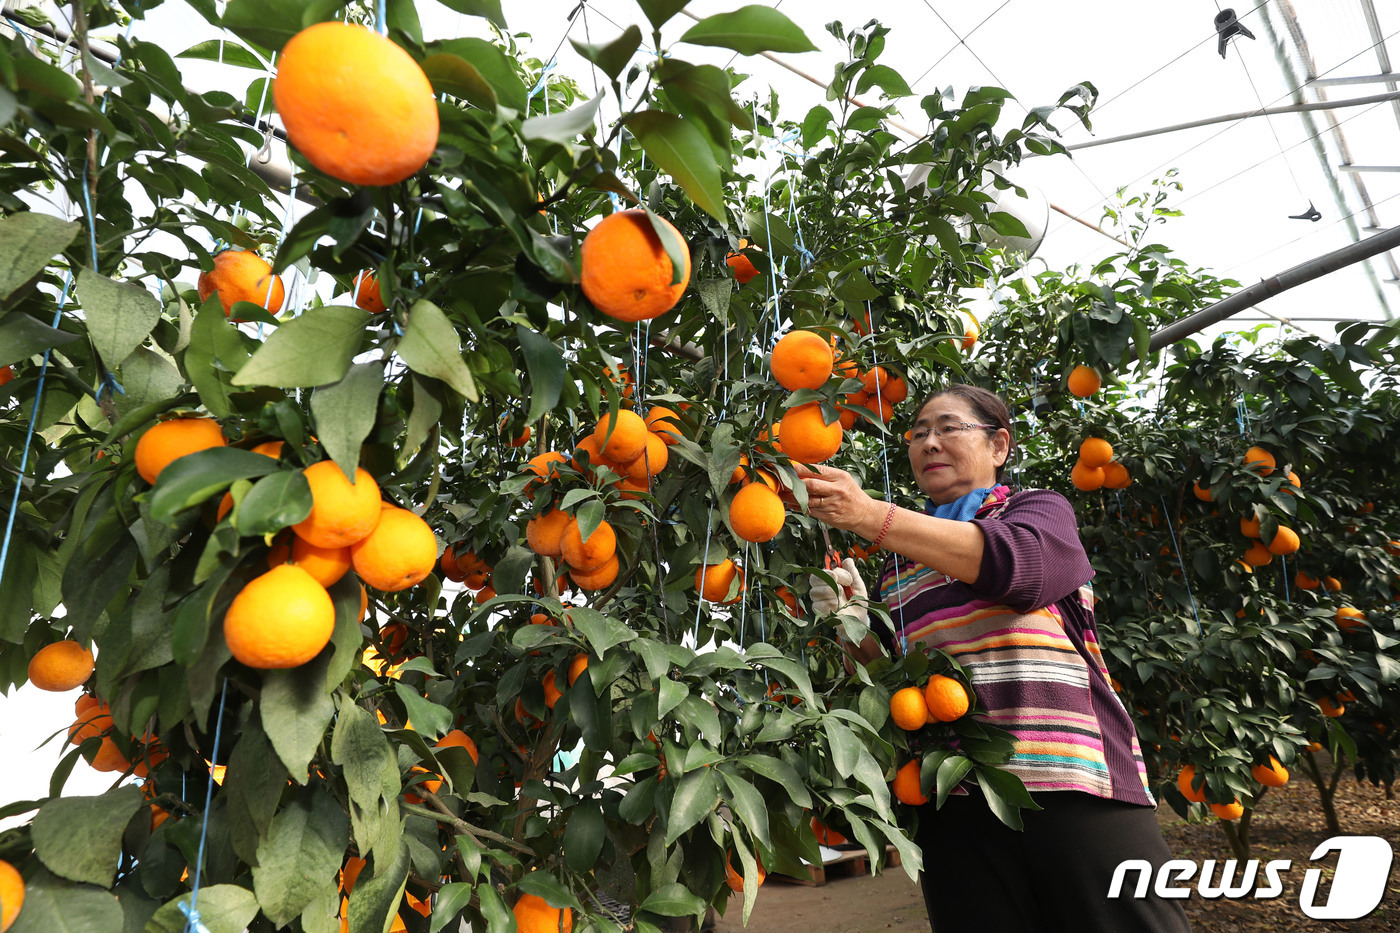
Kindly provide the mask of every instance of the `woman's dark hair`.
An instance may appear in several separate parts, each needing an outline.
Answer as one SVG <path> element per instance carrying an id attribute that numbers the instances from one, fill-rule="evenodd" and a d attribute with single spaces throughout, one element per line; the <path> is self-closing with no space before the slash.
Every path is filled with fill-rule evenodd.
<path id="1" fill-rule="evenodd" d="M 967 401 L 979 423 L 994 424 L 1008 432 L 1010 440 L 1006 461 L 997 468 L 996 481 L 1002 484 L 1006 472 L 1018 450 L 1015 431 L 1007 405 L 997 394 L 986 389 L 964 384 L 954 383 L 928 393 L 915 411 L 916 420 L 930 403 L 939 398 L 950 395 Z"/>

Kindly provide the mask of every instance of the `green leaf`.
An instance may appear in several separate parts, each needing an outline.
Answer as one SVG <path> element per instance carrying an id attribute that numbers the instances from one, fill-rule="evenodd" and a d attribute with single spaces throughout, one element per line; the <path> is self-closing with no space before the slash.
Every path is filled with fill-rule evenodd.
<path id="1" fill-rule="evenodd" d="M 185 380 L 166 357 L 147 347 L 138 347 L 115 370 L 115 375 L 125 392 L 115 394 L 115 403 L 119 415 L 138 410 L 147 405 L 171 399 L 178 395 Z"/>
<path id="2" fill-rule="evenodd" d="M 444 52 L 428 55 L 420 64 L 436 92 L 451 94 L 489 113 L 495 113 L 498 105 L 496 94 L 490 83 L 474 65 L 457 55 Z"/>
<path id="3" fill-rule="evenodd" d="M 655 110 L 647 110 L 629 115 L 625 122 L 648 156 L 675 180 L 695 203 L 722 223 L 727 223 L 720 177 L 720 168 L 716 163 L 714 153 L 700 130 L 693 124 L 676 115 Z"/>
<path id="4" fill-rule="evenodd" d="M 950 223 L 942 218 L 934 217 L 926 220 L 934 235 L 950 260 L 960 269 L 965 268 L 966 264 L 960 241 L 956 231 Z"/>
<path id="5" fill-rule="evenodd" d="M 349 369 L 364 340 L 364 328 L 372 315 L 358 307 L 327 306 L 316 308 L 279 326 L 232 379 L 233 384 L 241 386 L 262 385 L 285 387 L 315 387 L 340 380 Z"/>
<path id="6" fill-rule="evenodd" d="M 446 708 L 427 700 L 411 687 L 396 681 L 394 685 L 396 694 L 404 705 L 408 719 L 413 722 L 415 731 L 424 735 L 433 736 L 441 735 L 451 728 L 453 716 L 452 712 Z"/>
<path id="7" fill-rule="evenodd" d="M 730 792 L 727 798 L 732 811 L 743 823 L 753 837 L 763 846 L 771 849 L 773 844 L 770 835 L 767 805 L 763 796 L 753 784 L 725 770 L 720 770 L 721 775 Z"/>
<path id="8" fill-rule="evenodd" d="M 543 116 L 531 117 L 523 122 L 520 129 L 521 136 L 528 140 L 539 140 L 566 145 L 572 144 L 578 137 L 591 134 L 596 128 L 597 114 L 604 96 L 600 93 L 584 104 L 571 110 Z"/>
<path id="9" fill-rule="evenodd" d="M 545 900 L 550 906 L 558 908 L 569 907 L 575 910 L 582 910 L 579 902 L 559 880 L 546 871 L 527 872 L 518 882 L 517 887 L 523 892 L 533 894 Z"/>
<path id="10" fill-rule="evenodd" d="M 936 776 L 936 805 L 941 808 L 948 795 L 963 779 L 973 766 L 973 762 L 968 758 L 960 756 L 953 756 L 945 759 L 939 767 Z"/>
<path id="11" fill-rule="evenodd" d="M 89 269 L 82 269 L 77 276 L 76 292 L 87 322 L 89 335 L 102 358 L 109 367 L 115 367 L 145 340 L 161 317 L 160 303 L 141 286 L 115 281 Z"/>
<path id="12" fill-rule="evenodd" d="M 211 295 L 196 312 L 190 334 L 190 341 L 184 352 L 183 363 L 185 374 L 194 386 L 205 406 L 217 417 L 231 416 L 235 410 L 230 398 L 232 374 L 237 372 L 249 358 L 241 333 L 227 318 L 217 295 Z"/>
<path id="13" fill-rule="evenodd" d="M 890 66 L 876 64 L 871 66 L 863 72 L 856 86 L 856 94 L 863 94 L 873 86 L 879 86 L 886 95 L 891 98 L 910 96 L 913 92 L 903 77 Z"/>
<path id="14" fill-rule="evenodd" d="M 527 90 L 517 71 L 514 61 L 493 43 L 484 39 L 470 38 L 458 38 L 429 44 L 426 49 L 430 54 L 443 53 L 454 55 L 471 64 L 489 84 L 500 103 L 518 112 L 525 112 L 527 108 Z"/>
<path id="15" fill-rule="evenodd" d="M 487 929 L 496 933 L 517 933 L 517 924 L 514 914 L 507 908 L 492 884 L 482 884 L 477 888 L 481 912 L 487 923 Z"/>
<path id="16" fill-rule="evenodd" d="M 100 796 L 51 798 L 41 807 L 32 824 L 31 833 L 36 855 L 51 872 L 69 880 L 111 887 L 121 854 L 122 835 L 133 814 L 145 804 L 140 789 L 133 785 L 125 785 Z"/>
<path id="17" fill-rule="evenodd" d="M 678 838 L 714 811 L 721 801 L 717 780 L 713 768 L 700 768 L 685 775 L 680 781 L 672 800 L 665 841 L 666 846 L 674 844 Z"/>
<path id="18" fill-rule="evenodd" d="M 626 67 L 641 44 L 642 36 L 640 28 L 634 24 L 629 26 L 618 38 L 605 45 L 590 45 L 570 39 L 571 43 L 576 51 L 586 60 L 596 65 L 612 80 L 616 80 Z"/>
<path id="19" fill-rule="evenodd" d="M 663 718 L 689 695 L 689 688 L 685 682 L 663 677 L 659 682 L 658 697 L 657 718 Z"/>
<path id="20" fill-rule="evenodd" d="M 465 14 L 485 18 L 505 32 L 509 28 L 502 11 L 500 0 L 439 0 L 443 5 L 454 11 Z"/>
<path id="21" fill-rule="evenodd" d="M 274 749 L 293 780 L 300 784 L 307 783 L 309 762 L 322 741 L 335 709 L 333 700 L 324 683 L 324 668 L 328 654 L 324 652 L 317 659 L 301 667 L 267 671 L 264 677 L 260 706 L 263 726 Z"/>
<path id="22" fill-rule="evenodd" d="M 601 808 L 597 800 L 586 800 L 570 810 L 563 840 L 563 849 L 566 862 L 574 871 L 584 873 L 593 868 L 601 852 L 606 835 L 606 829 Z"/>
<path id="23" fill-rule="evenodd" d="M 254 890 L 263 913 L 277 926 L 285 925 L 300 914 L 325 885 L 334 884 L 335 873 L 341 866 L 349 840 L 349 824 L 344 812 L 331 795 L 318 789 L 307 789 L 274 817 L 267 837 L 258 850 L 256 863 L 252 868 Z"/>
<path id="24" fill-rule="evenodd" d="M 253 716 L 245 726 L 230 757 L 223 787 L 228 796 L 230 841 L 239 858 L 252 865 L 256 862 L 258 848 L 266 836 L 284 791 L 288 785 L 289 774 L 276 755 L 257 716 Z"/>
<path id="25" fill-rule="evenodd" d="M 240 534 L 246 536 L 260 536 L 273 533 L 303 520 L 310 514 L 312 503 L 311 490 L 303 472 L 284 470 L 259 480 L 242 500 L 237 511 L 235 524 Z"/>
<path id="26" fill-rule="evenodd" d="M 436 894 L 429 924 L 429 933 L 436 933 L 459 915 L 470 903 L 473 891 L 473 885 L 460 882 L 452 882 L 441 887 Z M 466 838 L 458 836 L 459 840 Z"/>
<path id="27" fill-rule="evenodd" d="M 988 767 L 977 767 L 977 780 L 990 807 L 1002 823 L 1015 830 L 1021 830 L 1023 826 L 1019 808 L 1041 809 L 1028 792 L 1020 778 L 1010 771 Z"/>
<path id="28" fill-rule="evenodd" d="M 235 41 L 210 39 L 196 44 L 185 51 L 178 54 L 174 57 L 218 62 L 222 64 L 248 68 L 263 72 L 268 71 L 269 64 Z"/>
<path id="29" fill-rule="evenodd" d="M 559 403 L 564 381 L 567 375 L 567 367 L 560 349 L 545 336 L 518 324 L 517 333 L 529 378 L 530 392 L 530 407 L 525 421 L 533 423 L 546 412 L 554 409 Z"/>
<path id="30" fill-rule="evenodd" d="M 459 337 L 451 322 L 438 306 L 429 301 L 419 300 L 410 308 L 408 321 L 403 338 L 399 342 L 397 352 L 407 366 L 416 373 L 441 380 L 469 401 L 475 402 L 479 400 L 473 378 L 462 357 Z"/>
<path id="31" fill-rule="evenodd" d="M 47 214 L 31 211 L 25 211 L 0 217 L 0 305 L 7 303 L 36 281 L 51 259 L 70 245 L 80 231 L 80 224 L 75 221 L 65 221 Z"/>
<path id="32" fill-rule="evenodd" d="M 753 754 L 743 756 L 737 759 L 737 763 L 760 775 L 772 780 L 784 788 L 795 804 L 804 808 L 812 807 L 811 798 L 802 779 L 794 767 L 781 759 L 765 755 Z"/>
<path id="33" fill-rule="evenodd" d="M 349 898 L 348 918 L 351 931 L 384 931 L 388 929 L 396 907 L 401 899 L 411 865 L 407 844 L 399 844 L 390 857 L 376 856 L 373 867 L 374 874 L 367 879 L 363 870 Z M 489 885 L 482 885 L 483 897 Z"/>
<path id="34" fill-rule="evenodd" d="M 676 882 L 664 886 L 652 893 L 644 900 L 639 909 L 665 916 L 680 917 L 701 914 L 705 908 L 705 903 L 700 897 L 693 893 L 683 884 Z"/>
<path id="35" fill-rule="evenodd" d="M 654 29 L 658 30 L 667 22 L 684 8 L 690 0 L 637 0 L 638 4 L 644 12 Z"/>
<path id="36" fill-rule="evenodd" d="M 840 775 L 847 778 L 851 777 L 855 770 L 861 749 L 859 741 L 853 732 L 843 724 L 833 718 L 823 718 L 822 724 L 826 733 L 833 763 Z"/>
<path id="37" fill-rule="evenodd" d="M 221 23 L 224 27 L 246 41 L 274 52 L 280 52 L 287 41 L 311 23 L 303 23 L 303 11 L 311 5 L 307 0 L 230 0 L 225 9 Z"/>
<path id="38" fill-rule="evenodd" d="M 0 320 L 0 367 L 21 361 L 50 349 L 69 344 L 79 339 L 77 335 L 65 333 L 50 327 L 24 313 L 14 313 Z"/>
<path id="39" fill-rule="evenodd" d="M 682 36 L 680 41 L 694 44 L 727 48 L 746 55 L 753 55 L 764 51 L 790 53 L 818 51 L 800 28 L 787 17 L 773 8 L 760 5 L 750 5 L 731 12 L 710 16 L 695 24 Z"/>
<path id="40" fill-rule="evenodd" d="M 383 388 L 383 364 L 376 361 L 354 365 L 338 383 L 318 389 L 311 399 L 310 407 L 315 422 L 318 439 L 328 454 L 340 467 L 348 479 L 353 481 L 363 445 L 374 425 L 377 416 L 379 396 Z"/>
<path id="41" fill-rule="evenodd" d="M 8 933 L 123 933 L 123 912 L 118 899 L 112 892 L 88 885 L 72 885 L 41 870 L 26 881 L 23 905 Z M 226 931 L 211 929 L 211 933 L 226 933 Z"/>
<path id="42" fill-rule="evenodd" d="M 566 620 L 584 636 L 596 655 L 601 659 L 611 647 L 636 638 L 636 633 L 621 622 L 608 616 L 597 610 L 586 607 L 573 607 L 565 611 Z"/>
<path id="43" fill-rule="evenodd" d="M 149 498 L 152 519 L 171 524 L 178 513 L 199 504 L 237 480 L 267 475 L 280 469 L 277 461 L 264 455 L 230 447 L 216 447 L 178 457 L 162 470 Z"/>

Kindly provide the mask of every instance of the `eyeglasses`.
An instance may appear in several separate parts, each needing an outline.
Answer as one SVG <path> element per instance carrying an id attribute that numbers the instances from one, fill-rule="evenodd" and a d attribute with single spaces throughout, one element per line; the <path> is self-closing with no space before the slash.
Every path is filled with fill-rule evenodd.
<path id="1" fill-rule="evenodd" d="M 1001 426 L 993 424 L 958 422 L 946 422 L 938 426 L 917 426 L 909 431 L 906 436 L 911 445 L 923 442 L 931 432 L 936 439 L 943 439 L 959 437 L 970 431 L 977 429 L 997 430 Z"/>

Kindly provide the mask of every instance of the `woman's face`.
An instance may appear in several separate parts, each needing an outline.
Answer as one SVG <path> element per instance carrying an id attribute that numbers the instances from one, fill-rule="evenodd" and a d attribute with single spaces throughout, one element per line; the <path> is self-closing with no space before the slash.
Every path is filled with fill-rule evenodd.
<path id="1" fill-rule="evenodd" d="M 936 505 L 952 502 L 975 489 L 995 486 L 997 468 L 1004 464 L 1009 453 L 1010 435 L 1004 428 L 991 429 L 983 428 L 960 429 L 961 424 L 981 423 L 967 399 L 951 394 L 934 397 L 920 412 L 910 432 L 909 456 L 917 484 Z M 938 428 L 942 436 L 936 434 L 933 428 Z"/>

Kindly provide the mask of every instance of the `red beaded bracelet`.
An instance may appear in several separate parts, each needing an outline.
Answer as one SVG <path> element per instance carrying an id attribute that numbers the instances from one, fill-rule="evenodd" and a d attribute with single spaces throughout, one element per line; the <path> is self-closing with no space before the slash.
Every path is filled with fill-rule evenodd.
<path id="1" fill-rule="evenodd" d="M 872 547 L 879 547 L 890 528 L 897 507 L 891 504 L 880 531 L 878 535 L 872 540 Z"/>

